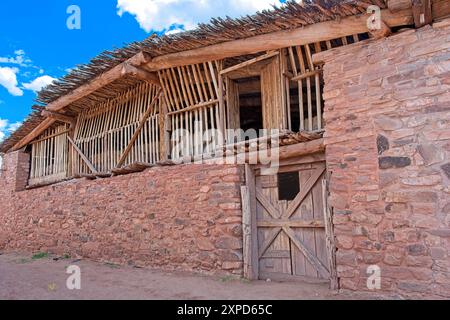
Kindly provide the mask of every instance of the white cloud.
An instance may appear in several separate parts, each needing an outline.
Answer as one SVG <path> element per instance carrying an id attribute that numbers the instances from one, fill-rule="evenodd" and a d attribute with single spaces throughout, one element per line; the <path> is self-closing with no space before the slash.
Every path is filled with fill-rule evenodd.
<path id="1" fill-rule="evenodd" d="M 21 49 L 14 51 L 15 57 L 0 57 L 0 63 L 7 64 L 11 64 L 18 65 L 22 67 L 30 67 L 32 62 L 30 59 L 25 56 L 25 51 Z"/>
<path id="2" fill-rule="evenodd" d="M 11 123 L 6 119 L 1 119 L 0 117 L 0 142 L 2 142 L 6 137 L 8 135 L 16 130 L 20 127 L 22 123 L 20 122 Z"/>
<path id="3" fill-rule="evenodd" d="M 42 76 L 41 76 L 28 83 L 23 83 L 23 87 L 28 90 L 33 90 L 31 91 L 37 92 L 41 90 L 44 87 L 48 85 L 54 81 L 56 79 L 50 76 L 46 75 Z"/>
<path id="4" fill-rule="evenodd" d="M 10 94 L 16 96 L 22 96 L 23 92 L 18 86 L 17 76 L 16 75 L 19 70 L 16 68 L 4 67 L 0 67 L 0 86 L 2 86 L 7 89 Z"/>
<path id="5" fill-rule="evenodd" d="M 126 13 L 133 15 L 142 28 L 149 33 L 151 30 L 160 31 L 164 31 L 173 30 L 169 27 L 181 25 L 186 29 L 194 29 L 198 23 L 203 23 L 207 22 L 213 17 L 222 16 L 238 17 L 247 14 L 251 14 L 261 10 L 271 8 L 271 5 L 281 5 L 280 0 L 117 0 L 118 15 L 121 16 Z M 177 32 L 180 28 L 175 29 Z M 175 31 L 168 31 L 172 33 Z"/>

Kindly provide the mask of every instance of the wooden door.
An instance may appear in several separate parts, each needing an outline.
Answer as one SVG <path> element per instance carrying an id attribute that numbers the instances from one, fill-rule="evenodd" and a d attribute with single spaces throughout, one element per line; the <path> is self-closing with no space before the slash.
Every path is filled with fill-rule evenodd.
<path id="1" fill-rule="evenodd" d="M 325 166 L 325 162 L 315 162 L 281 167 L 279 173 L 275 175 L 262 175 L 256 169 L 254 177 L 256 213 L 255 217 L 257 240 L 257 256 L 258 273 L 260 279 L 284 280 L 297 278 L 303 280 L 330 281 L 330 249 L 326 234 L 326 199 Z"/>

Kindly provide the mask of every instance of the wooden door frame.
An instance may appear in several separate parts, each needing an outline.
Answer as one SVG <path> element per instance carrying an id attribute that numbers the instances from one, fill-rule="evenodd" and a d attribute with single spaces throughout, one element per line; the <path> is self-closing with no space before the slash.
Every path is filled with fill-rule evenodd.
<path id="1" fill-rule="evenodd" d="M 259 280 L 259 248 L 258 239 L 257 216 L 256 176 L 255 174 L 256 166 L 245 164 L 245 175 L 246 185 L 241 187 L 243 222 L 243 249 L 244 277 L 249 280 Z M 338 282 L 336 268 L 336 251 L 333 228 L 332 215 L 332 209 L 329 205 L 328 199 L 329 195 L 329 174 L 327 170 L 325 173 L 326 178 L 322 180 L 322 184 L 324 207 L 324 218 L 327 252 L 327 256 L 330 276 L 329 280 L 330 284 L 330 289 L 334 290 L 338 288 Z M 300 163 L 303 157 L 298 157 Z M 283 162 L 281 162 L 279 167 L 283 166 Z M 291 159 L 288 163 L 292 163 Z"/>

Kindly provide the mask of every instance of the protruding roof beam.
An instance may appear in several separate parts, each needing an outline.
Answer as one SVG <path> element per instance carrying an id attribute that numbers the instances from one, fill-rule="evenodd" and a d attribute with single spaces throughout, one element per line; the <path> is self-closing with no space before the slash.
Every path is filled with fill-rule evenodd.
<path id="1" fill-rule="evenodd" d="M 145 78 L 144 80 L 160 84 L 157 75 L 152 73 L 137 69 L 140 66 L 150 61 L 150 56 L 146 53 L 140 52 L 130 59 L 103 73 L 86 84 L 79 87 L 66 95 L 62 96 L 53 102 L 47 105 L 46 109 L 50 111 L 59 111 L 74 102 L 92 93 L 118 79 L 127 75 L 134 75 Z"/>

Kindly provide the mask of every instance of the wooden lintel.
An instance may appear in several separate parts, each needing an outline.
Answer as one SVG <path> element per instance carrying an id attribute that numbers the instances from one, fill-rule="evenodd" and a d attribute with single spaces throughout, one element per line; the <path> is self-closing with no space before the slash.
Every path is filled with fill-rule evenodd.
<path id="1" fill-rule="evenodd" d="M 67 116 L 67 115 L 62 114 L 46 110 L 43 110 L 41 113 L 42 116 L 66 123 L 70 124 L 73 127 L 76 122 L 76 118 Z"/>
<path id="2" fill-rule="evenodd" d="M 154 71 L 184 65 L 200 63 L 205 61 L 220 60 L 226 58 L 272 50 L 293 46 L 319 42 L 343 37 L 360 33 L 364 33 L 368 31 L 367 23 L 368 15 L 362 14 L 337 20 L 322 22 L 291 30 L 280 31 L 232 41 L 225 42 L 196 49 L 156 57 L 146 64 L 146 69 Z M 381 11 L 382 19 L 386 22 L 389 27 L 409 25 L 413 23 L 413 18 L 411 9 L 404 10 L 393 13 L 387 9 Z"/>
<path id="3" fill-rule="evenodd" d="M 432 15 L 432 5 L 431 0 L 412 0 L 412 9 L 415 27 L 418 28 L 428 24 L 432 23 L 433 18 Z"/>

